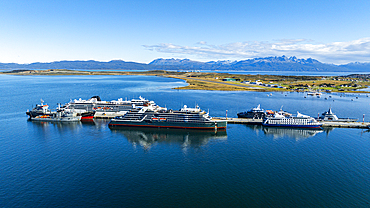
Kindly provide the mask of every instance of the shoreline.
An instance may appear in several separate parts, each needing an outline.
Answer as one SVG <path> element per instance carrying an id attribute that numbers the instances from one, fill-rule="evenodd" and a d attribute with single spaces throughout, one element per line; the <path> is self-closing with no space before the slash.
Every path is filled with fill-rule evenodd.
<path id="1" fill-rule="evenodd" d="M 370 80 L 366 77 L 357 77 L 355 78 L 347 76 L 297 76 L 275 75 L 241 75 L 222 73 L 182 72 L 177 72 L 161 70 L 146 71 L 142 72 L 132 71 L 83 71 L 60 69 L 50 69 L 46 70 L 17 70 L 2 72 L 0 74 L 8 75 L 29 76 L 66 76 L 77 75 L 81 76 L 92 75 L 112 75 L 121 76 L 128 75 L 151 76 L 159 76 L 184 80 L 189 86 L 173 88 L 180 90 L 204 90 L 227 91 L 237 91 L 280 92 L 296 91 L 301 92 L 319 91 L 323 92 L 350 93 L 370 93 L 370 91 L 357 91 L 360 89 L 367 88 L 370 84 Z M 251 84 L 259 82 L 263 84 Z"/>

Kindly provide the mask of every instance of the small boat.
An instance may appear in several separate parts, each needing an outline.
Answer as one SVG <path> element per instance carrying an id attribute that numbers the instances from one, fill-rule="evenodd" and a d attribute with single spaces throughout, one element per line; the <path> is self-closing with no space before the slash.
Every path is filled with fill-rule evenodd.
<path id="1" fill-rule="evenodd" d="M 314 92 L 310 91 L 312 92 L 308 92 L 307 95 L 314 96 L 320 96 L 323 94 L 321 92 L 317 92 L 313 91 Z"/>
<path id="2" fill-rule="evenodd" d="M 318 120 L 321 121 L 327 121 L 331 122 L 329 121 L 338 122 L 355 122 L 359 119 L 353 118 L 338 118 L 332 111 L 330 107 L 329 110 L 323 113 L 322 114 L 319 118 Z"/>

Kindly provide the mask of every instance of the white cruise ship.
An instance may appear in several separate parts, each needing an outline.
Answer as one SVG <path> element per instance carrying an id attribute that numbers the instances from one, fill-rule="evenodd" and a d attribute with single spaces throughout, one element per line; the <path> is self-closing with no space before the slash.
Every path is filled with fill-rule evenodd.
<path id="1" fill-rule="evenodd" d="M 313 118 L 309 116 L 301 114 L 302 113 L 297 112 L 297 116 L 286 116 L 279 113 L 275 113 L 273 117 L 269 117 L 263 121 L 263 126 L 279 127 L 298 128 L 314 128 L 318 129 L 321 128 L 322 124 L 318 122 Z"/>

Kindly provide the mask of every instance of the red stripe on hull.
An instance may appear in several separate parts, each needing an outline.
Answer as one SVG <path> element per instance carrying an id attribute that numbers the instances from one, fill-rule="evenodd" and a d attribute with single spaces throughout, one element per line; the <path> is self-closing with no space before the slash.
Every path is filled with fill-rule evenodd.
<path id="1" fill-rule="evenodd" d="M 95 117 L 93 116 L 88 116 L 86 117 L 81 117 L 81 120 L 88 120 L 86 119 L 91 120 Z"/>
<path id="2" fill-rule="evenodd" d="M 140 125 L 124 124 L 109 124 L 109 126 L 116 126 L 133 127 L 142 127 L 159 128 L 169 128 L 186 129 L 215 129 L 215 127 L 189 127 L 173 126 L 162 126 L 146 125 Z M 226 129 L 226 127 L 217 127 L 217 129 Z"/>

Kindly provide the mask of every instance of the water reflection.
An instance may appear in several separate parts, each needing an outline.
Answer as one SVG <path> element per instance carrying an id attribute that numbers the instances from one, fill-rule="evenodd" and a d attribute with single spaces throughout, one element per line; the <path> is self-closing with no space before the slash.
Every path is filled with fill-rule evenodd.
<path id="1" fill-rule="evenodd" d="M 226 131 L 205 131 L 193 130 L 171 129 L 162 129 L 140 128 L 121 128 L 111 128 L 112 132 L 125 135 L 124 136 L 127 140 L 135 146 L 137 145 L 141 146 L 146 150 L 150 149 L 152 146 L 160 143 L 165 144 L 176 144 L 181 145 L 182 148 L 193 147 L 199 147 L 208 144 L 212 140 L 227 140 L 227 135 Z"/>
<path id="2" fill-rule="evenodd" d="M 80 122 L 59 122 L 41 121 L 34 121 L 28 120 L 28 122 L 33 124 L 35 126 L 42 128 L 43 130 L 48 129 L 51 127 L 56 127 L 57 129 L 61 129 L 66 130 L 64 129 L 74 130 L 82 127 L 82 123 Z"/>
<path id="3" fill-rule="evenodd" d="M 306 139 L 315 136 L 316 134 L 324 132 L 323 130 L 313 129 L 304 129 L 288 128 L 268 127 L 263 127 L 263 131 L 265 134 L 266 135 L 272 135 L 273 137 L 273 139 L 277 139 L 286 137 L 295 139 L 296 141 Z"/>
<path id="4" fill-rule="evenodd" d="M 304 129 L 292 128 L 272 127 L 267 127 L 260 125 L 246 125 L 244 126 L 254 131 L 257 136 L 261 132 L 268 136 L 273 136 L 273 139 L 277 139 L 285 137 L 292 138 L 296 140 L 296 141 L 309 138 L 314 136 L 319 133 L 321 133 L 325 131 L 327 135 L 333 130 L 333 128 L 317 129 Z"/>
<path id="5" fill-rule="evenodd" d="M 75 122 L 63 122 L 43 121 L 36 121 L 28 120 L 29 123 L 35 126 L 39 127 L 43 130 L 46 130 L 51 128 L 55 128 L 61 131 L 71 130 L 75 131 L 81 128 L 86 127 L 90 127 L 96 129 L 104 129 L 108 128 L 108 124 L 110 120 L 104 119 L 98 119 L 94 120 L 87 120 Z"/>

